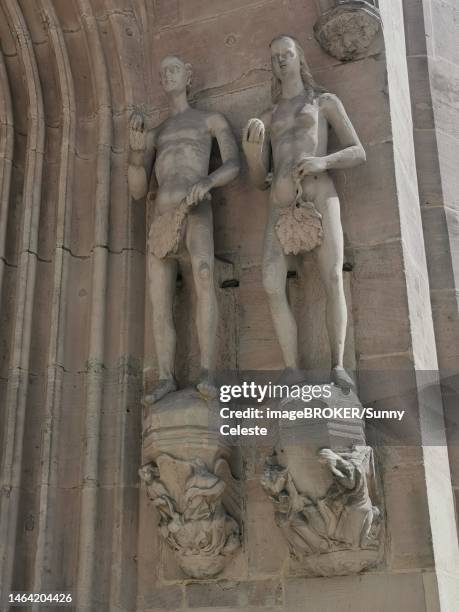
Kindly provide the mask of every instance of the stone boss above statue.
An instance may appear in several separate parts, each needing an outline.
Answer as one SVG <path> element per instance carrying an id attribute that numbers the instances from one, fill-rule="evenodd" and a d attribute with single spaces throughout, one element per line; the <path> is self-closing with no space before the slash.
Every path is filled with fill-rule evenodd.
<path id="1" fill-rule="evenodd" d="M 186 97 L 191 80 L 191 66 L 175 56 L 168 56 L 161 62 L 160 73 L 161 82 L 169 100 L 170 116 L 156 128 L 146 132 L 142 115 L 135 112 L 131 119 L 130 132 L 131 149 L 128 172 L 129 189 L 134 200 L 146 196 L 153 164 L 158 185 L 153 220 L 149 235 L 148 250 L 149 288 L 153 309 L 153 329 L 159 372 L 159 383 L 144 399 L 144 404 L 152 404 L 177 388 L 174 372 L 176 337 L 173 319 L 173 305 L 178 265 L 182 256 L 189 254 L 197 296 L 197 325 L 201 363 L 201 375 L 196 387 L 205 397 L 216 396 L 214 378 L 216 330 L 217 326 L 217 304 L 214 285 L 214 251 L 212 211 L 210 201 L 210 189 L 225 185 L 236 177 L 239 171 L 239 156 L 237 144 L 226 119 L 221 114 L 191 108 Z M 223 164 L 209 175 L 209 163 L 213 136 L 217 139 Z"/>

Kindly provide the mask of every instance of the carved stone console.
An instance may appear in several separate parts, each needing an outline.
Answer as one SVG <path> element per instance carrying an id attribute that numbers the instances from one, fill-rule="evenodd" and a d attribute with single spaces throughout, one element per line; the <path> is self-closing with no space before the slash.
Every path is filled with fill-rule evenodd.
<path id="1" fill-rule="evenodd" d="M 139 471 L 140 476 L 146 486 L 148 496 L 159 515 L 159 527 L 162 538 L 174 553 L 181 568 L 188 576 L 199 579 L 212 577 L 220 573 L 229 559 L 240 546 L 240 498 L 238 481 L 233 478 L 229 464 L 230 447 L 223 443 L 214 425 L 218 411 L 218 402 L 206 402 L 195 389 L 185 389 L 168 395 L 149 409 L 144 420 L 143 447 L 143 465 Z"/>
<path id="2" fill-rule="evenodd" d="M 365 444 L 364 425 L 359 419 L 331 420 L 293 421 L 282 420 L 279 425 L 279 442 L 266 462 L 261 484 L 274 506 L 276 522 L 288 541 L 292 560 L 292 571 L 322 576 L 342 575 L 356 573 L 375 565 L 382 559 L 382 515 L 374 466 L 373 449 Z M 314 405 L 347 408 L 360 407 L 360 402 L 355 394 L 344 395 L 338 387 L 333 387 L 332 397 Z M 293 401 L 283 405 L 282 409 L 303 409 L 301 402 Z"/>
<path id="3" fill-rule="evenodd" d="M 380 28 L 380 20 L 379 11 L 374 1 L 356 0 L 336 0 L 336 6 L 324 12 L 314 26 L 315 37 L 323 49 L 329 54 L 342 61 L 350 61 L 366 52 L 373 41 Z"/>

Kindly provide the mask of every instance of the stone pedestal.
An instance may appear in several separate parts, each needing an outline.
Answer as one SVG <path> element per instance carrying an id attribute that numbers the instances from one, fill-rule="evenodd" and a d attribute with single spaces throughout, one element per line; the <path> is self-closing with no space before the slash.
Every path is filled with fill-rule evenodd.
<path id="1" fill-rule="evenodd" d="M 240 498 L 238 482 L 233 478 L 229 464 L 230 449 L 217 434 L 218 401 L 209 402 L 203 399 L 195 389 L 186 389 L 168 395 L 150 409 L 144 420 L 143 449 L 143 465 L 139 472 L 141 479 L 145 482 L 148 496 L 159 513 L 159 527 L 161 535 L 166 543 L 174 552 L 180 567 L 188 576 L 199 579 L 212 577 L 221 572 L 229 558 L 240 547 Z"/>
<path id="2" fill-rule="evenodd" d="M 180 452 L 180 457 L 185 460 L 192 460 L 198 456 L 210 465 L 220 458 L 229 459 L 230 453 L 230 445 L 218 434 L 219 404 L 217 400 L 209 401 L 205 400 L 195 388 L 188 388 L 166 395 L 163 399 L 145 411 L 143 424 L 143 440 L 142 455 L 143 463 L 156 460 L 158 456 L 164 453 L 175 453 Z"/>
<path id="3" fill-rule="evenodd" d="M 260 486 L 260 464 L 267 439 L 243 447 L 245 547 L 215 581 L 186 580 L 168 546 L 158 544 L 157 513 L 138 481 L 142 367 L 153 385 L 158 377 L 151 326 L 152 316 L 146 281 L 146 203 L 129 201 L 126 173 L 129 152 L 128 125 L 133 108 L 143 108 L 151 128 L 166 119 L 167 105 L 158 78 L 158 59 L 177 53 L 196 67 L 192 90 L 198 109 L 226 114 L 238 138 L 249 117 L 259 116 L 270 103 L 269 42 L 280 33 L 293 34 L 303 48 L 311 72 L 320 84 L 339 97 L 366 151 L 366 165 L 334 172 L 344 233 L 346 299 L 349 317 L 344 364 L 359 373 L 361 402 L 384 409 L 404 408 L 408 388 L 411 396 L 409 419 L 430 443 L 432 410 L 424 400 L 424 373 L 439 371 L 451 378 L 459 372 L 459 248 L 458 100 L 459 64 L 457 5 L 453 0 L 388 0 L 378 2 L 382 26 L 369 47 L 353 61 L 341 61 L 325 53 L 311 33 L 312 24 L 341 0 L 292 0 L 288 2 L 204 0 L 77 0 L 73 2 L 5 0 L 0 2 L 0 440 L 2 450 L 0 521 L 0 591 L 73 592 L 75 609 L 150 612 L 154 609 L 299 612 L 303 610 L 367 612 L 369 607 L 380 612 L 457 612 L 459 597 L 459 553 L 457 533 L 459 502 L 459 447 L 454 439 L 439 445 L 379 446 L 378 464 L 384 488 L 383 510 L 388 554 L 376 570 L 326 580 L 308 577 L 307 564 L 333 558 L 355 554 L 350 550 L 310 555 L 286 565 L 287 544 L 273 518 L 273 505 Z M 269 194 L 251 187 L 244 167 L 239 180 L 213 192 L 215 254 L 226 262 L 217 290 L 219 306 L 219 369 L 280 370 L 283 362 L 263 284 L 262 257 Z M 330 368 L 325 321 L 325 294 L 312 253 L 296 280 L 290 279 L 303 368 Z M 177 378 L 181 389 L 196 380 L 200 369 L 194 312 L 196 303 L 191 271 L 185 270 L 177 281 L 175 308 L 177 328 Z M 287 448 L 292 480 L 314 500 L 322 498 L 333 478 L 312 449 L 306 471 L 301 448 Z M 153 444 L 157 429 L 145 437 L 144 461 L 161 471 L 161 482 L 183 510 L 181 492 L 167 488 L 172 481 Z M 196 439 L 180 447 L 181 436 L 197 429 L 183 427 L 164 454 L 189 462 L 209 451 Z M 441 416 L 443 402 L 454 418 L 458 402 L 441 388 L 434 409 Z M 203 458 L 207 471 L 215 474 L 213 455 Z M 347 19 L 334 22 L 347 27 L 357 22 L 349 11 Z M 339 148 L 331 136 L 330 153 Z M 226 448 L 215 451 L 226 459 Z"/>
<path id="4" fill-rule="evenodd" d="M 279 441 L 272 456 L 267 460 L 261 484 L 273 503 L 276 522 L 288 541 L 292 560 L 291 569 L 292 573 L 327 576 L 357 573 L 378 563 L 382 556 L 382 516 L 375 475 L 373 451 L 365 442 L 364 423 L 355 413 L 355 418 L 281 420 L 279 426 Z M 338 388 L 332 385 L 331 397 L 315 401 L 312 407 L 347 410 L 351 412 L 363 408 L 354 391 L 346 395 Z M 283 410 L 304 410 L 305 404 L 297 399 L 281 405 Z"/>

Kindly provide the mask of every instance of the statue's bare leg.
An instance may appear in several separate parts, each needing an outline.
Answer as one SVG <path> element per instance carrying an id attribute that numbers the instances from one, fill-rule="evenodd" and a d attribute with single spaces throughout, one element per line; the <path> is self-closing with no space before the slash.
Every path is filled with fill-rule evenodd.
<path id="1" fill-rule="evenodd" d="M 218 307 L 215 290 L 214 273 L 214 251 L 212 210 L 209 201 L 204 201 L 189 213 L 186 232 L 186 245 L 190 256 L 197 299 L 197 329 L 200 348 L 201 372 L 197 386 L 198 391 L 208 399 L 216 398 L 217 390 L 215 383 L 215 351 L 218 315 Z"/>
<path id="2" fill-rule="evenodd" d="M 177 261 L 172 258 L 160 259 L 150 253 L 148 257 L 149 289 L 153 312 L 153 331 L 159 374 L 159 383 L 143 398 L 143 403 L 148 405 L 156 402 L 167 394 L 176 390 L 177 386 L 174 374 L 176 343 L 176 335 L 173 317 L 173 304 L 176 287 L 177 267 Z"/>
<path id="3" fill-rule="evenodd" d="M 343 367 L 343 361 L 347 322 L 347 311 L 343 283 L 343 235 L 340 214 L 340 204 L 337 195 L 320 197 L 320 193 L 315 204 L 321 213 L 324 233 L 322 245 L 317 249 L 317 260 L 321 277 L 326 293 L 326 323 L 330 345 L 332 366 L 331 373 L 331 380 L 345 392 L 354 387 L 354 383 Z"/>
<path id="4" fill-rule="evenodd" d="M 277 237 L 275 226 L 277 217 L 275 210 L 271 210 L 269 216 L 265 232 L 263 258 L 263 285 L 268 297 L 273 323 L 282 352 L 286 369 L 285 375 L 286 379 L 284 384 L 292 384 L 296 382 L 299 365 L 297 327 L 295 320 L 288 301 L 286 287 L 288 267 L 288 258 L 284 253 Z"/>

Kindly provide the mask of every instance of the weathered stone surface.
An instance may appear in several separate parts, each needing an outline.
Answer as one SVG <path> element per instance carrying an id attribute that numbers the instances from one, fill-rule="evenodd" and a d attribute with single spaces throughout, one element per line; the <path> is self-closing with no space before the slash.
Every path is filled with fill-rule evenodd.
<path id="1" fill-rule="evenodd" d="M 342 200 L 342 213 L 346 244 L 352 254 L 352 248 L 396 239 L 400 234 L 398 215 L 392 201 L 392 188 L 395 192 L 395 179 L 387 179 L 386 172 L 381 172 L 382 169 L 389 170 L 393 163 L 393 155 L 390 142 L 379 142 L 366 147 L 367 159 L 365 166 L 365 174 L 356 169 L 336 172 L 336 181 L 338 190 L 343 193 Z M 368 198 L 370 188 L 372 192 L 372 197 Z"/>
<path id="2" fill-rule="evenodd" d="M 434 129 L 434 114 L 430 89 L 430 84 L 428 76 L 428 60 L 426 56 L 407 57 L 408 68 L 412 87 L 412 107 L 413 125 L 415 129 L 419 130 L 430 129 Z"/>
<path id="3" fill-rule="evenodd" d="M 314 32 L 317 40 L 324 50 L 334 57 L 342 61 L 349 61 L 354 60 L 368 50 L 380 27 L 380 20 L 378 11 L 372 4 L 359 0 L 342 1 L 335 7 L 322 14 L 314 25 Z"/>
<path id="4" fill-rule="evenodd" d="M 374 354 L 379 355 L 387 353 L 405 352 L 410 344 L 406 305 L 402 297 L 405 291 L 401 254 L 401 243 L 396 240 L 385 243 L 354 250 L 354 266 L 352 278 L 352 288 L 355 325 L 355 333 L 356 349 L 362 357 Z M 384 293 L 379 292 L 380 287 L 384 287 Z"/>
<path id="5" fill-rule="evenodd" d="M 399 458 L 392 461 L 387 461 L 388 456 L 394 452 L 390 448 L 382 463 L 388 467 L 383 472 L 383 482 L 390 543 L 388 555 L 389 566 L 394 569 L 406 569 L 420 567 L 433 567 L 433 553 L 428 530 L 429 517 L 426 502 L 422 500 L 422 459 L 417 448 L 418 460 L 410 456 L 410 449 L 401 448 Z"/>
<path id="6" fill-rule="evenodd" d="M 141 418 L 140 381 L 142 364 L 155 383 L 156 370 L 150 325 L 151 309 L 145 297 L 145 214 L 145 202 L 129 204 L 126 176 L 130 116 L 135 107 L 143 109 L 148 129 L 167 118 L 166 101 L 158 85 L 158 59 L 169 52 L 181 54 L 196 65 L 193 92 L 196 109 L 225 113 L 238 140 L 249 117 L 258 116 L 268 107 L 270 83 L 268 44 L 274 36 L 287 31 L 299 39 L 315 78 L 341 99 L 365 147 L 368 161 L 362 168 L 335 173 L 345 239 L 346 298 L 350 314 L 345 363 L 382 372 L 378 379 L 361 376 L 361 394 L 385 406 L 403 408 L 407 389 L 394 373 L 430 367 L 438 354 L 440 369 L 458 373 L 459 326 L 457 288 L 458 133 L 457 128 L 457 8 L 452 0 L 399 0 L 380 2 L 384 25 L 385 49 L 379 46 L 378 35 L 368 57 L 342 64 L 319 47 L 311 30 L 321 8 L 330 8 L 334 2 L 303 0 L 215 0 L 76 0 L 2 1 L 0 8 L 1 56 L 6 69 L 0 72 L 0 445 L 2 449 L 0 559 L 2 588 L 72 591 L 79 599 L 76 607 L 127 611 L 191 609 L 182 593 L 187 579 L 169 550 L 160 541 L 152 510 L 138 481 Z M 258 482 L 267 451 L 259 442 L 244 452 L 243 545 L 214 583 L 194 585 L 193 610 L 287 612 L 371 608 L 378 612 L 456 612 L 457 605 L 451 484 L 458 509 L 458 460 L 453 448 L 449 454 L 452 474 L 449 478 L 444 452 L 419 455 L 419 448 L 391 449 L 383 456 L 387 531 L 387 565 L 362 576 L 342 579 L 307 579 L 288 563 L 288 548 L 273 520 L 273 512 Z M 283 362 L 262 284 L 261 263 L 268 192 L 255 193 L 244 168 L 238 181 L 213 193 L 215 253 L 225 259 L 221 279 L 234 281 L 230 287 L 216 289 L 222 324 L 217 334 L 220 364 L 236 368 L 281 369 Z M 323 290 L 319 276 L 311 273 L 308 281 L 289 279 L 289 297 L 304 311 L 305 334 L 300 333 L 303 363 L 328 364 Z M 177 355 L 180 384 L 187 385 L 200 371 L 193 317 L 196 298 L 184 274 L 175 305 L 183 351 Z M 219 580 L 229 588 L 227 599 L 217 598 Z M 414 400 L 409 407 L 414 419 L 424 418 Z M 418 204 L 426 208 L 421 229 Z M 314 321 L 318 338 L 308 342 Z M 431 250 L 429 279 L 424 260 Z M 433 313 L 429 313 L 428 277 Z M 445 400 L 446 411 L 457 409 Z"/>
<path id="7" fill-rule="evenodd" d="M 459 200 L 458 191 L 459 179 L 455 171 L 455 168 L 452 160 L 456 157 L 459 151 L 459 139 L 450 135 L 449 132 L 437 132 L 437 139 L 438 153 L 441 165 L 441 175 L 444 201 L 445 205 L 457 211 L 459 210 Z"/>
<path id="8" fill-rule="evenodd" d="M 414 141 L 416 148 L 416 152 L 417 172 L 419 184 L 419 195 L 421 205 L 440 205 L 443 201 L 441 178 L 438 171 L 439 165 L 438 156 L 436 152 L 436 133 L 432 130 L 426 129 L 424 130 L 416 130 L 414 133 Z"/>
<path id="9" fill-rule="evenodd" d="M 392 135 L 391 128 L 387 113 L 387 98 L 385 94 L 385 63 L 380 59 L 368 58 L 355 63 L 346 63 L 327 70 L 322 70 L 316 74 L 323 86 L 338 95 L 348 109 L 359 109 L 352 116 L 352 120 L 367 154 L 370 154 L 370 147 L 391 141 Z M 346 170 L 356 177 L 352 180 L 367 179 L 367 171 L 362 173 L 361 168 Z M 368 92 L 367 103 L 361 109 L 358 102 L 364 92 Z M 332 149 L 339 147 L 335 135 L 330 133 L 330 145 Z M 339 193 L 341 197 L 346 194 L 346 190 L 339 189 Z M 349 184 L 346 188 L 351 188 L 353 184 Z M 378 177 L 373 177 L 376 182 Z M 357 189 L 355 195 L 359 195 Z M 362 66 L 366 67 L 362 71 Z"/>
<path id="10" fill-rule="evenodd" d="M 304 601 L 314 601 L 316 606 L 323 612 L 334 612 L 338 609 L 346 610 L 346 607 L 357 612 L 365 612 L 369 607 L 378 612 L 385 612 L 402 605 L 406 610 L 415 610 L 421 612 L 427 612 L 423 594 L 422 573 L 391 574 L 381 574 L 369 574 L 358 577 L 337 577 L 326 580 L 326 589 L 323 579 L 314 578 L 306 581 L 299 579 L 290 580 L 286 582 L 286 604 L 285 611 L 290 612 L 296 612 L 304 606 Z M 352 588 L 349 592 L 349 586 L 352 582 Z"/>
<path id="11" fill-rule="evenodd" d="M 159 514 L 159 530 L 164 541 L 174 553 L 179 566 L 185 574 L 193 578 L 202 579 L 212 577 L 220 573 L 241 544 L 241 493 L 239 483 L 234 479 L 228 462 L 231 450 L 228 443 L 218 435 L 218 401 L 209 402 L 203 399 L 196 389 L 187 389 L 164 396 L 153 408 L 148 409 L 144 421 L 143 444 L 143 463 L 138 475 L 145 484 L 148 497 Z"/>
<path id="12" fill-rule="evenodd" d="M 251 606 L 263 608 L 267 608 L 282 605 L 283 599 L 283 592 L 282 583 L 277 580 L 263 580 L 259 581 L 248 583 L 248 605 Z"/>
<path id="13" fill-rule="evenodd" d="M 432 98 L 435 116 L 436 128 L 457 139 L 459 138 L 459 129 L 454 121 L 459 108 L 459 63 L 453 63 L 450 58 L 442 58 L 437 56 L 434 61 L 430 61 L 430 80 L 429 85 L 432 89 Z"/>
<path id="14" fill-rule="evenodd" d="M 457 5 L 449 1 L 437 0 L 432 0 L 431 23 L 433 32 L 435 32 L 435 37 L 432 45 L 435 55 L 439 56 L 459 65 L 459 51 L 453 43 L 454 36 L 457 28 L 457 22 L 459 11 Z"/>
<path id="15" fill-rule="evenodd" d="M 186 586 L 186 601 L 190 609 L 203 607 L 204 608 L 231 607 L 247 605 L 247 585 L 243 583 L 231 582 L 222 582 L 216 583 L 211 583 L 205 584 L 193 583 Z"/>
<path id="16" fill-rule="evenodd" d="M 280 348 L 275 336 L 272 320 L 267 302 L 265 293 L 261 284 L 261 266 L 253 263 L 241 266 L 239 294 L 240 338 L 239 352 L 240 358 L 240 368 L 248 370 L 254 369 L 271 370 L 280 370 L 282 366 L 282 357 Z M 250 300 L 253 308 L 250 308 L 246 300 Z"/>
<path id="17" fill-rule="evenodd" d="M 355 447 L 348 452 L 335 452 L 330 449 L 319 450 L 319 456 L 336 470 L 334 481 L 323 496 L 314 498 L 299 490 L 289 469 L 281 466 L 273 460 L 268 463 L 261 483 L 274 505 L 276 522 L 289 543 L 290 555 L 295 561 L 291 569 L 312 575 L 329 576 L 357 573 L 374 566 L 381 560 L 381 511 L 373 504 L 370 496 L 371 480 L 374 476 L 369 465 L 370 447 Z"/>
<path id="18" fill-rule="evenodd" d="M 451 39 L 457 35 L 457 8 L 451 1 L 422 3 L 413 1 L 405 1 L 407 48 L 410 54 L 421 54 L 426 56 L 427 68 L 423 77 L 423 87 L 419 90 L 419 83 L 410 70 L 409 76 L 413 95 L 422 102 L 422 94 L 426 95 L 423 102 L 432 106 L 435 129 L 415 132 L 415 143 L 421 201 L 433 204 L 444 210 L 444 220 L 447 225 L 452 219 L 452 231 L 448 230 L 443 241 L 447 248 L 441 250 L 445 266 L 440 273 L 444 289 L 432 293 L 433 313 L 440 370 L 457 372 L 459 360 L 451 348 L 458 333 L 457 282 L 457 254 L 453 243 L 449 238 L 454 232 L 455 218 L 449 213 L 458 209 L 458 184 L 457 171 L 450 165 L 458 148 L 457 127 L 455 119 L 458 102 L 458 62 L 457 49 L 446 51 Z M 430 267 L 436 270 L 430 276 L 431 284 L 435 286 L 439 247 L 438 233 L 440 229 L 437 222 L 439 215 L 435 215 L 432 224 L 424 223 L 427 259 Z M 457 461 L 449 459 L 454 473 L 458 470 Z"/>
<path id="19" fill-rule="evenodd" d="M 246 527 L 247 533 L 248 564 L 250 576 L 260 575 L 265 576 L 278 575 L 282 570 L 288 558 L 288 545 L 275 524 L 272 508 L 266 501 L 266 495 L 262 489 L 259 480 L 260 479 L 248 481 L 246 486 L 247 494 Z M 271 554 L 272 549 L 276 550 L 276 555 Z"/>
<path id="20" fill-rule="evenodd" d="M 381 493 L 374 467 L 374 457 L 371 447 L 366 446 L 363 424 L 359 419 L 337 420 L 323 420 L 291 422 L 281 421 L 279 425 L 279 440 L 273 453 L 267 460 L 260 483 L 273 505 L 276 524 L 288 542 L 292 560 L 291 571 L 326 576 L 357 573 L 380 562 L 382 557 L 382 509 L 375 504 L 381 504 Z M 331 398 L 313 401 L 314 406 L 327 406 L 357 408 L 361 403 L 354 393 L 345 394 L 333 385 Z M 305 408 L 303 403 L 290 400 L 278 408 L 289 410 Z"/>
<path id="21" fill-rule="evenodd" d="M 142 596 L 137 602 L 137 607 L 143 610 L 176 610 L 182 608 L 184 596 L 182 585 L 174 585 L 172 586 L 162 586 L 151 589 L 149 593 Z"/>
<path id="22" fill-rule="evenodd" d="M 427 47 L 426 44 L 426 37 L 419 34 L 424 31 L 424 17 L 422 7 L 422 2 L 419 0 L 404 0 L 403 5 L 403 9 L 406 17 L 405 22 L 405 32 L 406 40 L 407 56 L 421 56 L 426 54 Z"/>

